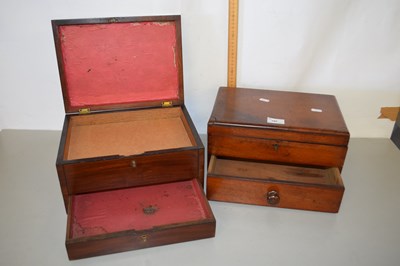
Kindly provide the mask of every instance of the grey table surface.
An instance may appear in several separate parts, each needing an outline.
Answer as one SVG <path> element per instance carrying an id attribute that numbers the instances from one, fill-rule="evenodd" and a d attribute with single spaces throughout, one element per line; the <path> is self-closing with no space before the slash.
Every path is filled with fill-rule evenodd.
<path id="1" fill-rule="evenodd" d="M 335 214 L 217 202 L 210 202 L 212 209 L 217 220 L 216 238 L 208 239 L 132 251 L 69 262 L 64 244 L 67 217 L 65 212 L 55 167 L 55 161 L 61 132 L 54 131 L 2 130 L 0 136 L 0 265 L 231 265 L 400 265 L 400 152 L 389 139 L 351 139 L 346 161 L 342 174 L 346 189 L 339 213 Z"/>

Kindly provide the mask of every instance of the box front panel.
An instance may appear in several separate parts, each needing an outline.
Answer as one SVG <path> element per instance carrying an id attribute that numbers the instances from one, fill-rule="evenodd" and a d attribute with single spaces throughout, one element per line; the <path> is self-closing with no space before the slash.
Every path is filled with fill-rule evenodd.
<path id="1" fill-rule="evenodd" d="M 64 165 L 64 169 L 67 182 L 68 191 L 70 195 L 98 191 L 128 187 L 170 182 L 181 180 L 185 180 L 197 178 L 202 185 L 203 177 L 199 177 L 199 151 L 195 148 L 190 150 L 167 152 L 156 154 L 141 155 L 109 160 L 99 160 L 92 162 L 73 163 Z"/>
<path id="2" fill-rule="evenodd" d="M 241 158 L 284 163 L 332 167 L 338 167 L 341 169 L 343 165 L 347 151 L 347 147 L 307 143 L 294 142 L 290 141 L 252 138 L 229 135 L 224 136 L 220 135 L 208 134 L 208 152 L 213 155 L 227 157 Z"/>
<path id="3" fill-rule="evenodd" d="M 328 134 L 324 132 L 307 132 L 301 129 L 291 130 L 287 130 L 258 126 L 260 127 L 252 126 L 238 126 L 210 121 L 208 122 L 208 135 L 220 135 L 224 136 L 228 135 L 233 136 L 239 136 L 260 139 L 264 139 L 283 140 L 296 142 L 340 146 L 348 146 L 349 138 L 349 133 L 341 133 L 337 132 Z"/>

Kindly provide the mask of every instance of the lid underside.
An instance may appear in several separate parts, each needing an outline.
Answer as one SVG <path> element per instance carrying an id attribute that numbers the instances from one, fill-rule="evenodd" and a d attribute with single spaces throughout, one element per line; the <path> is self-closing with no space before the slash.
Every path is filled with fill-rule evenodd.
<path id="1" fill-rule="evenodd" d="M 75 112 L 82 108 L 99 109 L 120 109 L 133 104 L 147 106 L 146 103 L 154 104 L 156 102 L 180 100 L 182 79 L 180 39 L 178 36 L 177 21 L 172 20 L 162 21 L 133 21 L 114 23 L 102 23 L 57 25 L 55 34 L 59 64 L 64 96 L 65 107 L 67 112 Z"/>

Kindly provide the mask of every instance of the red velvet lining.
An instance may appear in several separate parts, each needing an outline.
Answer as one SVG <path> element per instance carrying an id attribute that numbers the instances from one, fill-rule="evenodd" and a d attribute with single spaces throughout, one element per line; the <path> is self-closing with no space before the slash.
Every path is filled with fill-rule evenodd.
<path id="1" fill-rule="evenodd" d="M 60 26 L 60 34 L 65 78 L 70 107 L 82 107 L 130 103 L 136 102 L 178 99 L 179 81 L 179 69 L 176 63 L 176 31 L 174 22 L 137 22 L 133 23 L 95 24 Z"/>
<path id="2" fill-rule="evenodd" d="M 210 214 L 203 204 L 204 204 L 199 186 L 195 180 L 179 182 L 111 191 L 77 195 L 73 197 L 71 213 L 73 217 L 70 230 L 70 239 L 128 230 L 143 230 L 158 226 L 189 222 L 210 218 Z"/>

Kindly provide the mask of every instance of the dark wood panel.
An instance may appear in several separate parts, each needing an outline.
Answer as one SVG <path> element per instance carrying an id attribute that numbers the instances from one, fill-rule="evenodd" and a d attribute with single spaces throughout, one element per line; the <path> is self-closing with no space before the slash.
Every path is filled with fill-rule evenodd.
<path id="1" fill-rule="evenodd" d="M 208 152 L 213 155 L 220 156 L 258 160 L 277 162 L 292 164 L 298 164 L 319 166 L 334 167 L 342 168 L 348 147 L 294 142 L 279 140 L 261 139 L 233 136 L 208 135 Z"/>
<path id="2" fill-rule="evenodd" d="M 193 137 L 193 145 L 195 145 L 198 149 L 198 160 L 199 160 L 198 164 L 199 166 L 198 179 L 202 187 L 204 184 L 204 175 L 205 175 L 204 171 L 205 155 L 205 151 L 203 143 L 199 135 L 191 118 L 189 113 L 184 105 L 181 106 L 184 117 L 182 120 L 188 132 L 192 132 L 189 135 Z"/>
<path id="3" fill-rule="evenodd" d="M 60 186 L 63 198 L 65 210 L 68 212 L 68 208 L 67 204 L 68 200 L 68 196 L 69 196 L 67 187 L 66 182 L 65 174 L 64 173 L 64 168 L 61 166 L 63 165 L 56 165 L 57 174 L 59 179 Z"/>
<path id="4" fill-rule="evenodd" d="M 146 185 L 198 178 L 199 168 L 204 166 L 199 166 L 198 149 L 191 149 L 189 150 L 169 152 L 158 154 L 145 155 L 128 157 L 120 159 L 102 160 L 92 162 L 65 164 L 64 168 L 68 189 L 70 195 L 75 194 L 114 189 L 126 187 Z M 131 165 L 134 160 L 134 167 Z"/>
<path id="5" fill-rule="evenodd" d="M 400 112 L 398 115 L 390 138 L 397 147 L 399 150 L 400 148 Z"/>
<path id="6" fill-rule="evenodd" d="M 67 242 L 66 245 L 69 259 L 72 260 L 108 254 L 151 247 L 202 239 L 216 236 L 215 235 L 215 220 L 202 223 L 161 229 L 157 230 L 138 232 L 131 231 L 102 238 L 93 238 L 78 242 Z"/>
<path id="7" fill-rule="evenodd" d="M 349 141 L 349 132 L 331 133 L 312 133 L 304 131 L 300 129 L 285 130 L 277 128 L 260 126 L 249 127 L 236 125 L 231 125 L 218 122 L 210 120 L 208 124 L 208 135 L 219 135 L 240 136 L 244 137 L 266 139 L 283 140 L 306 143 L 323 144 L 327 145 L 342 146 L 347 146 Z"/>

